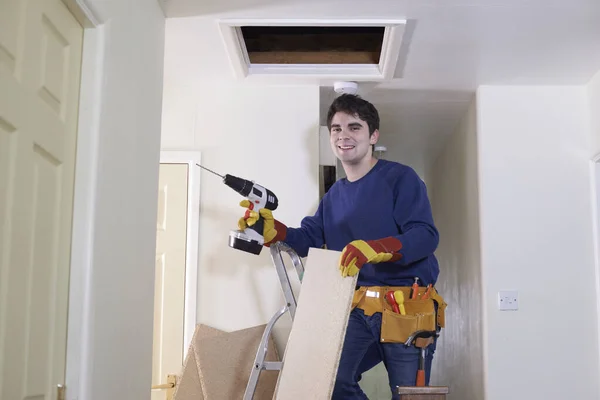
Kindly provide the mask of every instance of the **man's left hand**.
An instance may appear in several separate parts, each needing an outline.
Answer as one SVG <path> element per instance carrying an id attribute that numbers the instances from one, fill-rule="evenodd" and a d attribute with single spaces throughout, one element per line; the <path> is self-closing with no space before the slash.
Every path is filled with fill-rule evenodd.
<path id="1" fill-rule="evenodd" d="M 351 241 L 342 251 L 339 266 L 340 272 L 343 277 L 352 276 L 358 274 L 363 265 L 367 263 L 378 263 L 390 261 L 395 261 L 401 258 L 401 254 L 399 252 L 402 247 L 402 243 L 398 240 L 392 237 L 382 239 L 369 241 L 359 240 Z"/>

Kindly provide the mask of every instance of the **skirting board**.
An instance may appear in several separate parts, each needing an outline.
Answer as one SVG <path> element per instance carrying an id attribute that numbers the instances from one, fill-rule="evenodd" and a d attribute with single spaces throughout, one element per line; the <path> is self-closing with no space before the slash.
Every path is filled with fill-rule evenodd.
<path id="1" fill-rule="evenodd" d="M 276 390 L 275 400 L 296 400 L 300 399 L 323 400 L 331 399 L 347 326 L 353 295 L 358 276 L 342 278 L 338 268 L 338 264 L 341 253 L 336 251 L 311 248 L 308 254 L 296 312 L 284 354 L 284 362 Z"/>

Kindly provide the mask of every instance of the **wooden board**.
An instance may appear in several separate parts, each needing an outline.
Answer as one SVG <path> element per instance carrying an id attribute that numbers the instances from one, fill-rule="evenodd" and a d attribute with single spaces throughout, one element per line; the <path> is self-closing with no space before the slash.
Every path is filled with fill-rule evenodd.
<path id="1" fill-rule="evenodd" d="M 199 367 L 199 377 L 206 400 L 231 400 L 242 399 L 245 392 L 262 336 L 267 325 L 261 325 L 208 338 L 202 341 L 201 345 L 194 348 Z M 263 370 L 260 375 L 253 400 L 272 400 L 279 372 Z M 269 341 L 268 349 L 265 361 L 280 361 L 272 337 Z M 196 400 L 194 397 L 188 400 Z"/>
<path id="2" fill-rule="evenodd" d="M 232 332 L 227 332 L 199 324 L 196 329 L 187 354 L 182 374 L 174 394 L 174 400 L 227 400 L 242 399 L 254 361 L 259 344 L 266 325 L 262 325 Z M 278 375 L 278 371 L 262 371 L 253 400 L 272 400 Z M 271 336 L 269 342 L 266 361 L 279 361 L 279 357 Z"/>
<path id="3" fill-rule="evenodd" d="M 196 356 L 194 351 L 189 351 L 185 361 L 183 372 L 178 385 L 176 386 L 174 394 L 174 400 L 185 400 L 187 399 L 204 400 L 204 397 L 198 371 Z"/>
<path id="4" fill-rule="evenodd" d="M 225 332 L 199 323 L 196 328 L 184 362 L 182 373 L 174 392 L 174 400 L 187 400 L 189 399 L 200 400 L 204 399 L 199 371 L 199 361 L 196 356 L 195 348 L 201 345 L 202 341 L 209 338 L 218 336 L 227 333 Z"/>
<path id="5" fill-rule="evenodd" d="M 449 392 L 448 387 L 434 386 L 429 386 L 425 387 L 398 387 L 397 392 L 400 396 L 400 400 L 445 400 L 446 396 Z"/>
<path id="6" fill-rule="evenodd" d="M 297 308 L 284 355 L 284 363 L 276 390 L 276 400 L 295 400 L 299 399 L 324 400 L 331 399 L 347 326 L 354 291 L 356 284 L 357 276 L 342 278 L 338 268 L 338 264 L 341 253 L 336 251 L 311 248 L 308 255 Z"/>

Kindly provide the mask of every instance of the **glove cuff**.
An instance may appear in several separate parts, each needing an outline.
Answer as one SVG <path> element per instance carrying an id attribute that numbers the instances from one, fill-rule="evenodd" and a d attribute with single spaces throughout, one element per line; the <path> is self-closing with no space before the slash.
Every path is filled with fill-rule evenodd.
<path id="1" fill-rule="evenodd" d="M 276 235 L 271 241 L 264 243 L 264 246 L 268 247 L 272 244 L 281 241 L 285 240 L 285 239 L 287 235 L 287 226 L 275 219 L 274 220 L 274 228 L 277 232 Z"/>

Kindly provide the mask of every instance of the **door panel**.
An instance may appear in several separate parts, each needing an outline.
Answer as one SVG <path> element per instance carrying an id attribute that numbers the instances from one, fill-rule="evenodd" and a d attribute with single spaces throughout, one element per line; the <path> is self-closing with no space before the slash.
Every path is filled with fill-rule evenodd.
<path id="1" fill-rule="evenodd" d="M 0 263 L 0 399 L 55 399 L 56 385 L 64 383 L 66 347 L 68 286 L 78 103 L 83 29 L 60 0 L 2 0 L 0 4 Z"/>
<path id="2" fill-rule="evenodd" d="M 179 374 L 183 364 L 184 306 L 187 227 L 188 164 L 167 164 L 163 162 L 160 166 L 158 199 L 155 292 L 153 371 L 152 385 L 160 385 L 167 382 L 167 376 L 171 374 Z M 152 390 L 152 400 L 163 400 L 167 399 L 165 390 Z"/>
<path id="3" fill-rule="evenodd" d="M 23 35 L 23 23 L 25 15 L 24 11 L 26 3 L 25 1 L 8 0 L 10 1 L 3 1 L 0 5 L 0 65 L 8 70 L 10 73 L 15 74 L 16 70 L 16 62 L 19 57 L 21 45 L 19 40 Z"/>

